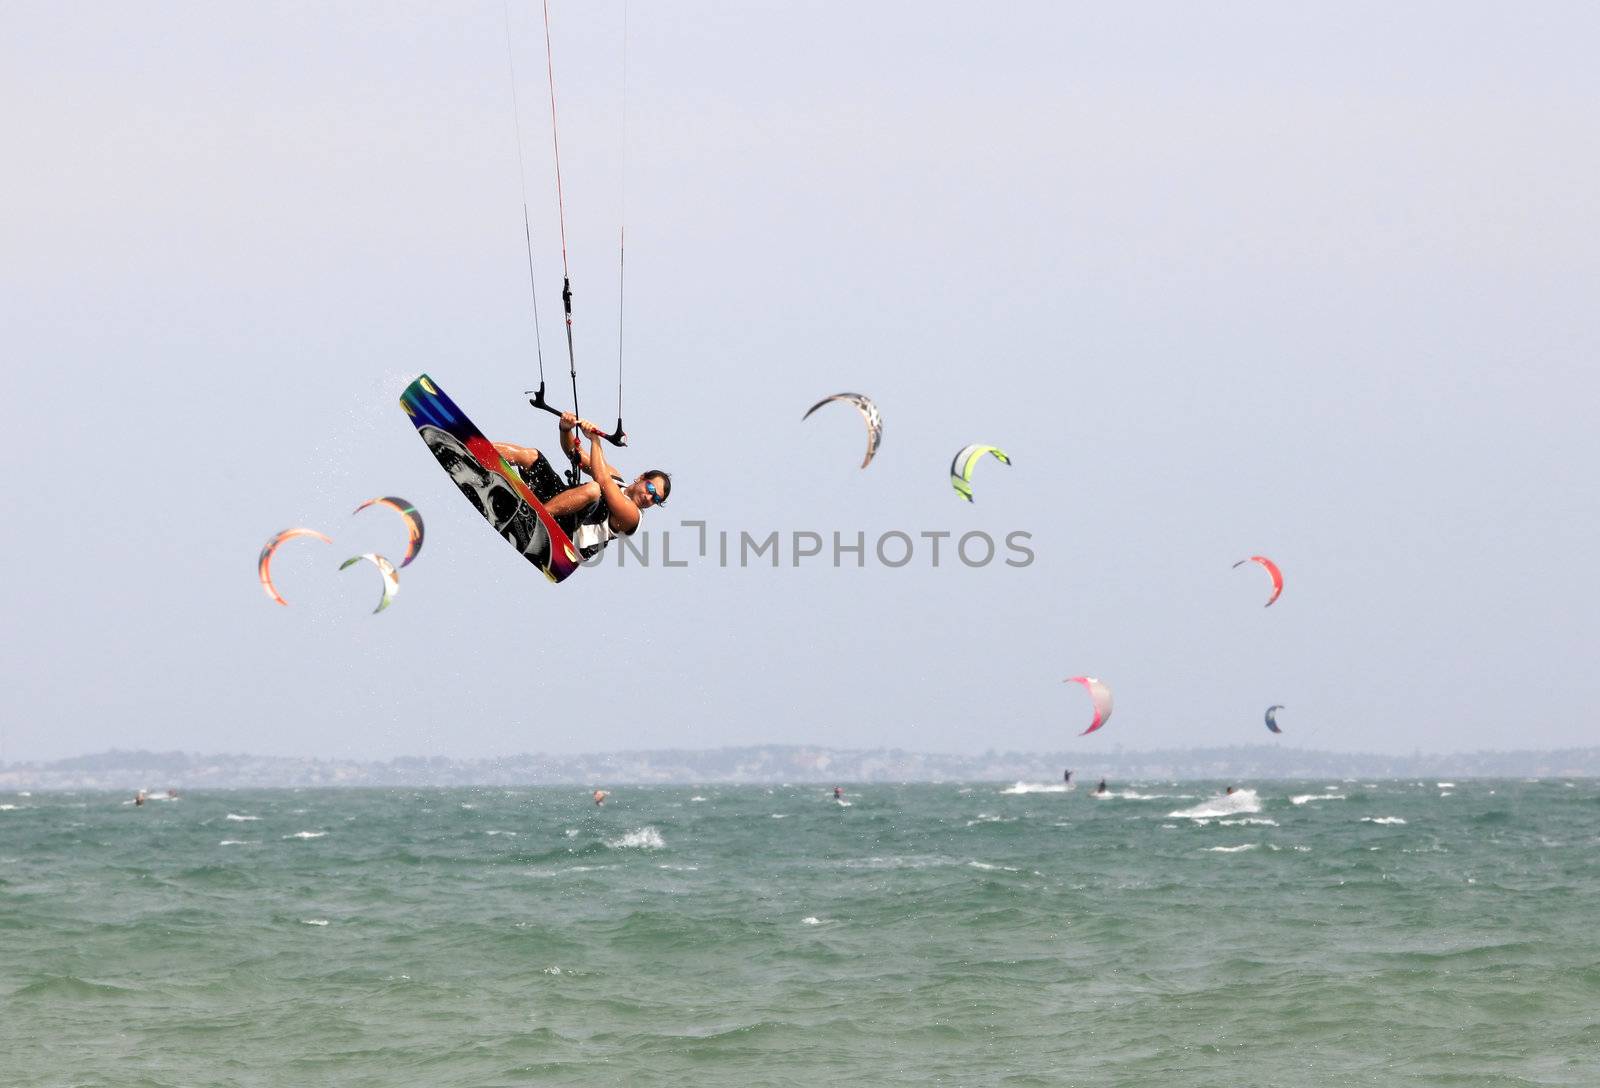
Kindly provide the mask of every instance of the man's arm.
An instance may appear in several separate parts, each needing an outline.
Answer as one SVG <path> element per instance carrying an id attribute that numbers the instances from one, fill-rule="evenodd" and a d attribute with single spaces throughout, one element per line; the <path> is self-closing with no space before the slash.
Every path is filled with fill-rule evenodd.
<path id="1" fill-rule="evenodd" d="M 584 452 L 576 431 L 579 426 L 588 422 L 581 421 L 571 412 L 565 412 L 560 418 L 560 446 L 564 455 L 573 460 L 575 456 L 582 471 L 594 475 L 589 455 Z"/>
<path id="2" fill-rule="evenodd" d="M 625 535 L 631 535 L 638 527 L 640 520 L 640 511 L 616 483 L 603 451 L 599 428 L 590 422 L 584 429 L 591 437 L 588 460 L 589 471 L 599 485 L 609 513 L 609 519 L 612 529 Z"/>

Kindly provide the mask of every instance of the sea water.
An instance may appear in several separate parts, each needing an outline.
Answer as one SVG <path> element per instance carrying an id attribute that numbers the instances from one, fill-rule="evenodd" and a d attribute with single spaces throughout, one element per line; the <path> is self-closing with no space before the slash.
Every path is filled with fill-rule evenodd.
<path id="1" fill-rule="evenodd" d="M 1108 795 L 990 783 L 846 787 L 846 806 L 824 785 L 611 788 L 603 808 L 583 789 L 237 791 L 188 794 L 135 807 L 127 796 L 58 793 L 0 797 L 0 1084 L 158 1086 L 820 1085 L 1600 1085 L 1600 782 L 1432 780 L 1306 783 L 1113 783 Z"/>

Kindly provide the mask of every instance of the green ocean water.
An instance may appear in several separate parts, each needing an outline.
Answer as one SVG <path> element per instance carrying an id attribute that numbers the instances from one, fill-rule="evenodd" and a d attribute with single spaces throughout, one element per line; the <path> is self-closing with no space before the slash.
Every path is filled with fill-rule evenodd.
<path id="1" fill-rule="evenodd" d="M 1458 782 L 1253 783 L 1230 799 L 1217 783 L 1113 783 L 1114 797 L 974 784 L 847 787 L 848 807 L 819 786 L 617 789 L 602 809 L 576 789 L 213 792 L 133 807 L 123 795 L 0 795 L 0 1084 L 157 1086 L 866 1085 L 1600 1085 L 1600 782 Z"/>

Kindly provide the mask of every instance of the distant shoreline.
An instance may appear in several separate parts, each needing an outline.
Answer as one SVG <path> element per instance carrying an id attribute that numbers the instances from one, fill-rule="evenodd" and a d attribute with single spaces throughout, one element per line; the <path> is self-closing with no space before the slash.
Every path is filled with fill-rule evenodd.
<path id="1" fill-rule="evenodd" d="M 53 761 L 0 764 L 0 791 L 168 788 L 191 789 L 363 787 L 367 788 L 509 786 L 774 784 L 1060 782 L 1064 768 L 1074 768 L 1076 782 L 1111 780 L 1312 780 L 1436 778 L 1600 778 L 1600 747 L 1549 750 L 1393 755 L 1315 751 L 1268 745 L 1143 751 L 953 754 L 920 753 L 896 749 L 838 749 L 806 745 L 757 745 L 696 750 L 672 749 L 565 755 L 525 754 L 495 759 L 404 757 L 387 760 L 329 759 L 117 750 Z"/>

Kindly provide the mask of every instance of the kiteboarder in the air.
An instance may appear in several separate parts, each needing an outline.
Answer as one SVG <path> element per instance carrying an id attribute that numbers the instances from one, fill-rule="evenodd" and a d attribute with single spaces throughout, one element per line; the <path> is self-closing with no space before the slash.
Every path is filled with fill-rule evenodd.
<path id="1" fill-rule="evenodd" d="M 637 529 L 642 511 L 663 504 L 671 493 L 671 477 L 660 469 L 647 470 L 629 483 L 612 469 L 605 457 L 600 439 L 606 433 L 594 423 L 563 412 L 560 422 L 561 450 L 592 478 L 589 482 L 569 487 L 538 449 L 497 442 L 495 447 L 520 474 L 585 559 L 595 556 L 617 535 L 631 535 Z M 578 430 L 592 438 L 585 452 Z"/>

